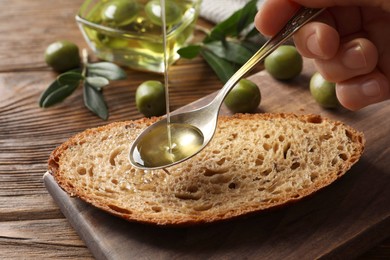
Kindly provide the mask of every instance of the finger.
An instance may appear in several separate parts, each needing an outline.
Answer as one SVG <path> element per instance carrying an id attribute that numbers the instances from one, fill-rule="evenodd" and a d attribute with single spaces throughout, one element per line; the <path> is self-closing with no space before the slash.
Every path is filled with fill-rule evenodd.
<path id="1" fill-rule="evenodd" d="M 325 59 L 325 60 L 333 58 L 337 54 L 339 47 L 340 40 L 338 32 L 331 26 L 327 24 L 318 22 L 312 22 L 302 27 L 299 31 L 295 33 L 294 37 L 294 41 L 297 48 L 300 53 L 304 56 L 310 58 L 321 59 Z"/>
<path id="2" fill-rule="evenodd" d="M 292 17 L 301 4 L 311 7 L 329 7 L 319 16 L 314 19 L 322 21 L 325 16 L 326 18 L 326 23 L 336 28 L 341 37 L 347 36 L 361 31 L 364 27 L 362 13 L 362 7 L 381 7 L 379 8 L 371 8 L 371 13 L 375 10 L 380 14 L 380 9 L 390 11 L 390 1 L 387 0 L 383 5 L 376 4 L 375 1 L 361 1 L 347 2 L 335 0 L 333 1 L 309 0 L 311 1 L 297 0 L 292 1 L 286 0 L 266 0 L 261 7 L 255 19 L 255 24 L 258 30 L 263 34 L 267 36 L 275 35 L 280 28 Z M 387 9 L 386 5 L 389 6 Z"/>
<path id="3" fill-rule="evenodd" d="M 390 82 L 382 73 L 377 70 L 373 71 L 373 72 L 363 76 L 361 76 L 336 84 L 336 94 L 339 101 L 346 108 L 354 111 L 375 103 L 378 103 L 385 100 L 390 99 Z"/>
<path id="4" fill-rule="evenodd" d="M 369 73 L 373 71 L 377 65 L 378 59 L 378 54 L 377 49 L 373 43 L 367 39 L 363 38 L 358 38 L 341 44 L 338 52 L 333 58 L 325 60 L 326 59 L 314 59 L 317 70 L 323 75 L 326 80 L 334 82 L 339 82 L 347 80 L 351 78 Z"/>
<path id="5" fill-rule="evenodd" d="M 255 18 L 255 25 L 258 30 L 264 35 L 268 36 L 272 36 L 276 34 L 280 30 L 299 8 L 299 5 L 289 0 L 271 0 L 269 1 L 265 1 L 261 6 Z"/>
<path id="6" fill-rule="evenodd" d="M 390 12 L 390 1 L 386 0 L 331 0 L 333 1 L 325 0 L 292 0 L 295 2 L 301 5 L 309 7 L 318 8 L 328 7 L 335 6 L 357 6 L 376 7 L 381 8 L 386 11 Z"/>

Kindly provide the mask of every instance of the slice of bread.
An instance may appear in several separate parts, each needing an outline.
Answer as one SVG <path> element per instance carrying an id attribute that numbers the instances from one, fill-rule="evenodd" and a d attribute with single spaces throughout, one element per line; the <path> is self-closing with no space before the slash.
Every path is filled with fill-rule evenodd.
<path id="1" fill-rule="evenodd" d="M 164 170 L 146 171 L 133 168 L 129 163 L 128 156 L 130 145 L 135 138 L 145 127 L 158 120 L 158 118 L 114 123 L 85 131 L 72 137 L 53 152 L 49 160 L 49 168 L 59 185 L 70 194 L 113 214 L 129 220 L 160 225 L 184 225 L 206 223 L 228 219 L 287 204 L 309 195 L 330 184 L 344 174 L 352 165 L 358 161 L 363 151 L 365 140 L 363 134 L 340 122 L 327 119 L 317 115 L 267 114 L 250 114 L 230 117 L 220 117 L 216 133 L 210 144 L 201 152 L 192 158 L 180 164 Z"/>

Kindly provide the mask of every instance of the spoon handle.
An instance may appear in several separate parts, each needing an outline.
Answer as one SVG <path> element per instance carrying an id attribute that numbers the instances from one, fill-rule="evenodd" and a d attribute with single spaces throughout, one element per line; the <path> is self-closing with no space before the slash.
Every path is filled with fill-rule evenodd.
<path id="1" fill-rule="evenodd" d="M 259 62 L 263 60 L 272 52 L 278 47 L 291 37 L 294 33 L 304 25 L 323 11 L 325 9 L 315 9 L 311 8 L 301 7 L 280 31 L 265 43 L 245 64 L 228 80 L 224 86 L 220 91 L 217 96 L 214 100 L 213 103 L 220 106 L 222 103 L 225 97 L 229 92 L 234 85 L 248 72 Z"/>

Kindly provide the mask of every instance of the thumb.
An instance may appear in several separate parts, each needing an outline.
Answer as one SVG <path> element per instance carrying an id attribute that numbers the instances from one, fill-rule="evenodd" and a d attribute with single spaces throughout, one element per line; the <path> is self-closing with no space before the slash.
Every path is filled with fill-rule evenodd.
<path id="1" fill-rule="evenodd" d="M 356 6 L 375 7 L 380 8 L 388 12 L 390 12 L 390 1 L 386 0 L 335 0 L 331 1 L 327 0 L 292 0 L 295 2 L 299 4 L 307 7 L 318 8 L 328 7 L 339 6 Z"/>

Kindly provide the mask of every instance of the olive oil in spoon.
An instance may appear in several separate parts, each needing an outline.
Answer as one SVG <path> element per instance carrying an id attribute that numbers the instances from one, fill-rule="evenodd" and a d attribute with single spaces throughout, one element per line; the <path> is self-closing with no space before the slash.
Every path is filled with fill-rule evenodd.
<path id="1" fill-rule="evenodd" d="M 164 79 L 165 91 L 166 113 L 166 123 L 160 125 L 149 132 L 147 132 L 143 139 L 135 146 L 130 159 L 133 165 L 140 168 L 160 168 L 166 165 L 181 161 L 195 153 L 199 150 L 203 143 L 203 137 L 202 132 L 193 125 L 180 123 L 171 122 L 169 95 L 168 55 L 167 50 L 167 40 L 166 19 L 165 0 L 160 0 L 162 25 L 164 57 Z"/>

